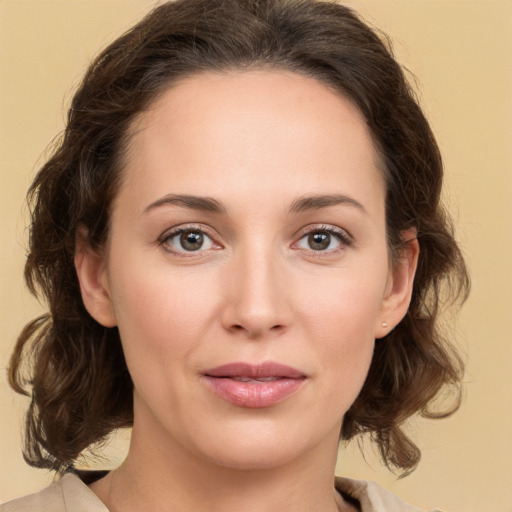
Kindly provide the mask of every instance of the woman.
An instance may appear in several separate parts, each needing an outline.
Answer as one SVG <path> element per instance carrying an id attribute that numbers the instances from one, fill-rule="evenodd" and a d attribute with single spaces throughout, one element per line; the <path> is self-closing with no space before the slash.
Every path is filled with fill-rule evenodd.
<path id="1" fill-rule="evenodd" d="M 415 469 L 420 452 L 400 427 L 414 412 L 438 418 L 453 411 L 431 411 L 429 404 L 446 386 L 459 387 L 462 364 L 437 331 L 436 318 L 441 289 L 449 279 L 454 298 L 463 297 L 469 287 L 464 264 L 439 200 L 443 170 L 437 145 L 397 63 L 380 39 L 348 9 L 332 3 L 309 1 L 180 0 L 160 6 L 108 48 L 92 64 L 74 98 L 62 141 L 36 178 L 30 193 L 33 214 L 26 277 L 31 290 L 40 289 L 48 301 L 51 313 L 30 323 L 21 334 L 8 371 L 12 387 L 33 397 L 27 417 L 26 461 L 35 466 L 54 469 L 64 476 L 44 492 L 3 505 L 1 511 L 20 510 L 322 510 L 329 511 L 416 510 L 371 483 L 333 478 L 338 442 L 367 432 L 375 439 L 386 465 L 406 472 Z M 81 452 L 120 427 L 133 426 L 129 453 L 123 465 L 108 474 L 77 473 L 73 467 Z M 29 377 L 23 372 L 25 360 L 32 360 Z"/>

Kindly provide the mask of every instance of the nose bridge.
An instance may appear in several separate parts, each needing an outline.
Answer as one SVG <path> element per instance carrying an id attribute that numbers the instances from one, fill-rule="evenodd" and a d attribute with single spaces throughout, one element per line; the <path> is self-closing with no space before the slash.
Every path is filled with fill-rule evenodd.
<path id="1" fill-rule="evenodd" d="M 224 326 L 231 330 L 242 331 L 250 337 L 259 337 L 272 330 L 277 331 L 282 330 L 288 322 L 287 307 L 285 296 L 284 279 L 282 264 L 275 248 L 266 239 L 265 243 L 250 243 L 244 244 L 235 253 L 228 272 L 228 298 L 225 310 Z"/>

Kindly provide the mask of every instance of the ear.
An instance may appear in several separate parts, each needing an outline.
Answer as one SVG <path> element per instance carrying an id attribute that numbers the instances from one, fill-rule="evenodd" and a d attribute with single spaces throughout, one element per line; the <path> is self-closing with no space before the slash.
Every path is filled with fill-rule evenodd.
<path id="1" fill-rule="evenodd" d="M 414 278 L 418 262 L 418 258 L 420 249 L 417 237 L 417 230 L 414 228 L 400 233 L 404 244 L 399 253 L 398 260 L 391 263 L 388 280 L 377 325 L 375 327 L 375 338 L 381 338 L 387 335 L 403 318 L 406 314 L 409 307 L 413 288 Z"/>
<path id="2" fill-rule="evenodd" d="M 83 302 L 88 312 L 97 322 L 106 327 L 112 327 L 117 325 L 109 288 L 106 261 L 103 251 L 99 251 L 92 248 L 88 239 L 88 230 L 83 226 L 77 230 L 75 246 L 75 256 L 74 261 L 80 287 Z"/>

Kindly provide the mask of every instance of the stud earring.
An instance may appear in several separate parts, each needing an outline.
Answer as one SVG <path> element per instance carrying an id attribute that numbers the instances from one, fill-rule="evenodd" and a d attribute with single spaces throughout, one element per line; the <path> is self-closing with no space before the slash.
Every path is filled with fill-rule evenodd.
<path id="1" fill-rule="evenodd" d="M 382 325 L 383 328 L 387 328 L 388 327 L 388 323 L 385 321 L 383 321 L 381 325 Z"/>

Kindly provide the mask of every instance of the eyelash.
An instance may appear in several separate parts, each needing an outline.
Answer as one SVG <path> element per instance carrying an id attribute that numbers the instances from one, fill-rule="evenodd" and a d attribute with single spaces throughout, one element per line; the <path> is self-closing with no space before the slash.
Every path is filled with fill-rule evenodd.
<path id="1" fill-rule="evenodd" d="M 325 233 L 331 235 L 340 243 L 340 247 L 328 250 L 324 250 L 304 249 L 318 257 L 333 255 L 342 251 L 346 248 L 353 246 L 353 238 L 345 230 L 329 225 L 321 225 L 303 229 L 298 240 L 292 245 L 295 245 L 306 237 L 316 233 Z M 175 238 L 186 232 L 198 233 L 209 238 L 213 245 L 217 245 L 216 251 L 221 247 L 209 233 L 207 230 L 196 225 L 187 225 L 165 232 L 157 241 L 158 245 L 168 252 L 176 256 L 185 258 L 194 257 L 211 249 L 201 250 L 201 248 L 196 251 L 176 250 L 169 245 L 170 241 Z"/>
<path id="2" fill-rule="evenodd" d="M 354 241 L 351 235 L 346 231 L 340 228 L 330 225 L 321 225 L 312 227 L 310 227 L 303 229 L 297 242 L 294 242 L 295 245 L 306 237 L 316 233 L 325 233 L 334 237 L 340 244 L 340 246 L 334 249 L 326 250 L 318 250 L 309 249 L 308 252 L 313 254 L 318 257 L 324 257 L 339 253 L 340 252 L 349 247 L 353 246 Z"/>
<path id="3" fill-rule="evenodd" d="M 168 242 L 186 232 L 198 233 L 209 238 L 214 245 L 220 246 L 209 233 L 207 230 L 196 225 L 187 225 L 165 232 L 158 240 L 158 245 L 168 252 L 179 257 L 187 258 L 191 257 L 195 257 L 205 251 L 200 249 L 196 251 L 179 251 L 171 247 Z"/>

